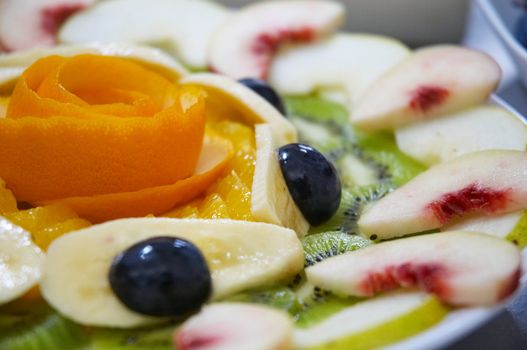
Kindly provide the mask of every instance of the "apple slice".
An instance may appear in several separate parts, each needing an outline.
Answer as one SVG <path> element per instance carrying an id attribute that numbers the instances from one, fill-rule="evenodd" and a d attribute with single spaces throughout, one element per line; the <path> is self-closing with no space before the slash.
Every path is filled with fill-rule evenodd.
<path id="1" fill-rule="evenodd" d="M 452 220 L 463 215 L 476 213 L 493 215 L 516 211 L 527 207 L 527 152 L 508 150 L 488 150 L 466 154 L 431 168 L 417 176 L 404 185 L 380 200 L 364 212 L 358 222 L 360 232 L 373 238 L 387 239 L 435 229 L 444 226 Z"/>
<path id="2" fill-rule="evenodd" d="M 441 233 L 423 235 L 376 244 L 353 252 L 331 258 L 306 269 L 306 275 L 309 282 L 323 289 L 339 294 L 364 297 L 372 296 L 377 293 L 400 287 L 411 287 L 418 286 L 428 292 L 433 293 L 449 305 L 462 306 L 489 305 L 500 301 L 514 292 L 519 283 L 521 259 L 519 250 L 511 243 L 489 235 L 479 233 L 459 231 L 452 231 Z"/>
<path id="3" fill-rule="evenodd" d="M 344 91 L 348 101 L 352 105 L 361 97 L 366 89 L 385 72 L 409 56 L 410 50 L 399 41 L 386 37 L 368 34 L 345 34 L 341 33 L 314 44 L 296 47 L 279 53 L 274 59 L 270 69 L 269 78 L 270 84 L 283 94 L 296 95 L 306 95 L 321 89 L 338 88 Z"/>
<path id="4" fill-rule="evenodd" d="M 360 302 L 338 312 L 316 325 L 306 329 L 297 329 L 294 334 L 294 342 L 296 347 L 302 349 L 328 349 L 336 350 L 359 349 L 375 349 L 401 340 L 425 330 L 440 321 L 447 314 L 447 309 L 434 297 L 422 292 L 407 292 L 403 293 L 397 292 L 377 297 L 373 299 Z"/>
<path id="5" fill-rule="evenodd" d="M 205 0 L 108 0 L 99 3 L 88 10 L 74 16 L 64 25 L 59 34 L 59 41 L 70 44 L 93 42 L 121 42 L 147 44 L 159 47 L 179 58 L 188 65 L 195 68 L 206 68 L 206 53 L 211 35 L 228 16 L 230 12 L 221 5 Z"/>
<path id="6" fill-rule="evenodd" d="M 395 134 L 398 147 L 406 154 L 428 165 L 440 163 L 463 154 L 483 150 L 494 149 L 525 150 L 527 145 L 527 127 L 519 118 L 501 107 L 485 105 L 466 110 L 447 116 L 415 123 L 396 129 Z"/>
<path id="7" fill-rule="evenodd" d="M 11 0 L 4 0 L 0 2 L 0 48 L 6 51 L 13 51 L 27 49 L 39 46 L 42 47 L 53 46 L 56 42 L 56 36 L 59 29 L 63 22 L 69 17 L 75 13 L 84 9 L 96 0 L 33 0 L 29 1 Z"/>
<path id="8" fill-rule="evenodd" d="M 209 65 L 214 71 L 237 79 L 251 77 L 266 79 L 272 56 L 277 52 L 281 45 L 288 43 L 306 43 L 315 41 L 333 31 L 344 22 L 344 8 L 339 2 L 314 0 L 286 0 L 284 1 L 271 1 L 259 2 L 245 7 L 223 24 L 212 38 L 209 54 Z"/>
<path id="9" fill-rule="evenodd" d="M 486 101 L 499 82 L 501 74 L 498 64 L 489 56 L 477 51 L 461 47 L 445 45 L 440 45 L 417 50 L 414 54 L 384 75 L 367 90 L 352 112 L 351 120 L 355 125 L 367 129 L 386 129 L 398 127 L 412 122 L 452 113 L 477 105 Z"/>
<path id="10" fill-rule="evenodd" d="M 284 312 L 271 308 L 253 304 L 233 303 L 220 303 L 207 306 L 202 311 L 185 322 L 175 333 L 174 342 L 177 349 L 182 350 L 292 350 L 293 322 L 290 316 Z"/>
<path id="11" fill-rule="evenodd" d="M 442 228 L 442 231 L 455 230 L 459 230 L 486 233 L 497 237 L 504 238 L 522 248 L 527 245 L 527 212 L 524 210 L 514 212 L 490 217 L 483 215 L 470 216 L 453 222 L 450 224 Z"/>

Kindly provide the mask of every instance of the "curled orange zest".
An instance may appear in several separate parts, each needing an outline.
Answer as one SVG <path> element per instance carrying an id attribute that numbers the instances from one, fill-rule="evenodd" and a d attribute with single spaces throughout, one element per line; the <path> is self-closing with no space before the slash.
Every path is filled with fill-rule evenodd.
<path id="1" fill-rule="evenodd" d="M 158 212 L 158 206 L 167 209 L 182 202 L 182 198 L 195 196 L 204 182 L 203 178 L 214 179 L 224 160 L 220 160 L 207 171 L 195 174 L 202 149 L 205 125 L 205 94 L 197 88 L 179 88 L 158 74 L 130 61 L 120 58 L 91 55 L 80 55 L 69 58 L 52 56 L 41 59 L 27 69 L 17 83 L 8 104 L 5 118 L 0 119 L 0 174 L 19 201 L 34 203 L 66 202 L 82 216 L 95 221 Z M 231 154 L 224 152 L 226 159 Z"/>
<path id="2" fill-rule="evenodd" d="M 97 223 L 117 218 L 146 216 L 150 214 L 157 215 L 164 213 L 175 206 L 189 201 L 204 192 L 220 176 L 231 157 L 233 152 L 231 143 L 227 139 L 213 138 L 206 138 L 200 158 L 194 175 L 170 185 L 161 186 L 148 188 L 133 192 L 106 194 L 88 197 L 75 197 L 65 198 L 54 202 L 62 203 L 71 208 L 80 216 L 85 218 L 92 222 Z M 50 204 L 45 201 L 36 204 L 43 205 Z"/>

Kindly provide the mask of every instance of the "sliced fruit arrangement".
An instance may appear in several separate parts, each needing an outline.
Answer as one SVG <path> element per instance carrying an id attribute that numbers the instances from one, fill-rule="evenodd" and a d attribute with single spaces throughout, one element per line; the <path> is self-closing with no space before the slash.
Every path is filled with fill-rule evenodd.
<path id="1" fill-rule="evenodd" d="M 456 46 L 433 46 L 415 51 L 410 57 L 395 67 L 371 85 L 354 108 L 352 113 L 351 120 L 354 124 L 366 129 L 387 129 L 404 125 L 408 123 L 454 112 L 486 102 L 500 80 L 501 74 L 499 66 L 491 57 L 476 51 Z"/>
<path id="2" fill-rule="evenodd" d="M 4 304 L 18 298 L 39 283 L 42 273 L 45 256 L 41 249 L 32 242 L 30 233 L 18 226 L 14 225 L 10 222 L 2 217 L 0 217 L 0 304 Z"/>
<path id="3" fill-rule="evenodd" d="M 209 67 L 214 71 L 237 79 L 242 78 L 267 78 L 269 66 L 273 56 L 283 44 L 312 42 L 332 32 L 344 22 L 344 8 L 339 2 L 325 1 L 299 0 L 301 1 L 273 1 L 259 2 L 245 7 L 230 17 L 217 31 L 211 39 L 209 51 Z"/>
<path id="4" fill-rule="evenodd" d="M 125 303 L 130 309 L 121 304 L 124 298 L 118 299 L 111 289 L 120 288 L 111 282 L 110 267 L 116 256 L 134 244 L 156 237 L 174 237 L 187 240 L 201 250 L 209 270 L 212 283 L 212 298 L 217 299 L 250 288 L 288 279 L 300 271 L 303 265 L 302 247 L 295 233 L 283 227 L 268 224 L 226 220 L 187 220 L 145 218 L 114 221 L 78 231 L 55 240 L 49 248 L 41 286 L 42 294 L 49 303 L 63 314 L 82 324 L 118 327 L 131 327 L 159 321 L 159 318 L 148 316 L 130 302 Z M 146 299 L 161 303 L 173 300 L 169 298 L 190 288 L 190 282 L 197 283 L 198 279 L 179 284 L 179 279 L 172 280 L 178 287 L 166 295 L 168 283 L 163 283 L 162 279 L 171 277 L 168 273 L 152 274 L 152 269 L 159 271 L 164 267 L 153 264 L 158 258 L 155 250 L 146 245 L 131 262 L 143 267 L 125 264 L 123 268 L 131 269 L 127 293 L 133 293 L 135 289 Z M 198 266 L 192 261 L 203 261 L 201 257 L 167 265 L 178 276 L 192 279 L 193 275 L 187 273 Z M 179 298 L 177 305 L 196 305 L 183 298 Z M 134 284 L 132 278 L 138 278 L 144 269 L 146 278 Z M 152 252 L 152 258 L 141 259 L 141 254 L 145 255 Z M 69 288 L 64 288 L 64 282 L 68 281 Z M 208 299 L 209 295 L 205 291 L 204 298 Z M 180 265 L 181 270 L 171 268 Z M 82 279 L 76 278 L 80 274 L 84 275 Z M 159 315 L 154 312 L 147 312 L 151 315 Z M 180 313 L 169 316 L 184 316 Z M 157 293 L 158 288 L 165 293 Z"/>
<path id="5" fill-rule="evenodd" d="M 5 350 L 48 349 L 74 350 L 85 347 L 90 341 L 88 335 L 81 326 L 67 319 L 60 315 L 44 302 L 40 299 L 31 299 L 23 297 L 8 304 L 0 306 L 0 344 L 0 348 Z"/>
<path id="6" fill-rule="evenodd" d="M 527 129 L 522 121 L 516 116 L 501 107 L 490 105 L 483 105 L 439 118 L 422 121 L 400 128 L 396 129 L 395 133 L 397 144 L 401 151 L 424 164 L 431 165 L 437 164 L 467 153 L 492 149 L 517 150 L 526 151 L 527 143 Z"/>
<path id="7" fill-rule="evenodd" d="M 458 230 L 480 232 L 490 234 L 498 237 L 507 239 L 522 249 L 527 246 L 527 214 L 524 210 L 493 216 L 479 215 L 475 215 L 455 220 L 450 224 L 442 228 L 441 230 Z"/>
<path id="8" fill-rule="evenodd" d="M 33 241 L 41 248 L 45 250 L 50 245 L 52 241 L 66 233 L 90 226 L 89 222 L 83 219 L 79 218 L 73 210 L 60 204 L 53 204 L 46 206 L 33 208 L 4 214 L 4 217 L 13 223 L 20 226 L 31 233 Z"/>
<path id="9" fill-rule="evenodd" d="M 180 84 L 184 86 L 196 86 L 206 91 L 209 97 L 207 101 L 209 108 L 209 118 L 216 119 L 224 119 L 226 115 L 231 119 L 241 121 L 251 125 L 254 124 L 264 123 L 269 124 L 272 128 L 274 137 L 279 146 L 297 140 L 297 132 L 293 125 L 257 91 L 253 89 L 250 83 L 240 84 L 227 77 L 216 74 L 206 73 L 200 73 L 191 75 L 181 79 Z"/>
<path id="10" fill-rule="evenodd" d="M 204 0 L 151 0 L 147 2 L 140 0 L 110 0 L 100 2 L 88 9 L 79 13 L 68 20 L 60 30 L 59 41 L 68 44 L 76 44 L 92 42 L 102 42 L 106 43 L 119 42 L 145 44 L 158 47 L 182 60 L 188 67 L 203 69 L 207 67 L 207 50 L 210 37 L 229 16 L 230 11 L 219 4 Z"/>
<path id="11" fill-rule="evenodd" d="M 335 313 L 326 319 L 313 326 L 295 330 L 294 339 L 295 347 L 299 349 L 331 349 L 335 350 L 356 349 L 374 349 L 393 343 L 422 331 L 439 322 L 447 314 L 447 309 L 434 297 L 424 293 L 413 292 L 407 293 L 390 294 L 365 301 L 347 307 Z"/>
<path id="12" fill-rule="evenodd" d="M 268 124 L 261 124 L 256 126 L 257 155 L 252 195 L 251 207 L 253 216 L 258 220 L 292 228 L 298 235 L 302 236 L 309 230 L 310 219 L 315 214 L 318 218 L 320 209 L 331 216 L 337 208 L 326 208 L 324 203 L 318 202 L 316 206 L 311 203 L 311 208 L 304 208 L 306 201 L 320 199 L 320 194 L 312 193 L 309 199 L 302 201 L 298 197 L 299 186 L 314 186 L 313 182 L 305 185 L 288 182 L 289 177 L 301 169 L 283 169 L 283 163 L 278 160 L 276 154 L 276 143 L 272 134 L 272 130 Z M 335 174 L 332 174 L 333 186 L 340 186 Z M 339 197 L 329 205 L 338 205 Z M 336 193 L 332 193 L 333 196 L 340 196 L 340 187 Z M 330 198 L 323 192 L 323 198 L 331 200 L 336 198 Z M 304 163 L 304 169 L 312 165 Z M 304 183 L 309 182 L 304 179 L 298 182 Z M 306 175 L 307 180 L 315 177 Z M 322 221 L 329 219 L 326 214 Z M 284 158 L 279 155 L 280 159 Z"/>
<path id="13" fill-rule="evenodd" d="M 520 271 L 520 254 L 516 246 L 506 241 L 484 234 L 460 231 L 451 231 L 442 233 L 430 234 L 381 243 L 359 250 L 328 259 L 306 269 L 306 275 L 309 282 L 316 286 L 342 295 L 361 296 L 372 296 L 378 293 L 400 287 L 408 288 L 417 286 L 434 294 L 443 301 L 451 305 L 460 306 L 487 305 L 503 300 L 517 288 Z"/>
<path id="14" fill-rule="evenodd" d="M 4 248 L 22 240 L 28 244 L 15 260 L 3 260 L 11 275 L 18 273 L 12 262 L 24 260 L 36 274 L 13 287 L 0 286 L 0 295 L 9 295 L 0 311 L 0 349 L 12 350 L 30 347 L 15 340 L 37 334 L 33 347 L 39 347 L 48 335 L 65 339 L 48 348 L 135 349 L 165 350 L 172 349 L 374 349 L 414 335 L 440 322 L 450 307 L 489 305 L 502 301 L 518 287 L 520 272 L 519 246 L 527 245 L 525 187 L 527 130 L 511 113 L 484 104 L 500 79 L 499 69 L 492 59 L 475 51 L 453 46 L 428 47 L 413 52 L 394 39 L 364 34 L 333 33 L 343 21 L 344 8 L 339 2 L 310 0 L 262 2 L 234 11 L 204 0 L 152 0 L 105 0 L 75 14 L 68 0 L 54 7 L 53 32 L 33 36 L 28 45 L 52 44 L 58 31 L 60 41 L 77 44 L 0 55 L 0 112 L 0 177 L 0 216 L 0 226 L 9 228 Z M 58 1 L 42 0 L 30 5 L 3 4 L 17 13 L 32 10 L 30 19 L 42 15 L 38 10 Z M 35 321 L 25 320 L 19 304 L 27 300 L 35 310 Z M 0 40 L 18 38 L 5 31 L 0 12 Z M 172 57 L 178 57 L 188 68 L 216 72 L 191 74 Z M 423 292 L 404 290 L 379 296 L 375 295 L 397 288 L 422 288 Z M 422 235 L 386 242 L 379 241 L 418 233 Z M 38 152 L 54 147 L 51 157 Z M 78 216 L 102 223 L 92 226 Z M 89 171 L 77 173 L 81 161 Z M 130 216 L 148 217 L 104 222 Z M 158 129 L 144 127 L 165 121 Z M 92 154 L 104 162 L 90 162 Z"/>
<path id="15" fill-rule="evenodd" d="M 125 58 L 126 59 L 137 62 L 161 74 L 171 81 L 175 81 L 181 77 L 188 74 L 187 70 L 177 61 L 162 51 L 157 49 L 144 46 L 122 43 L 110 43 L 106 44 L 98 43 L 86 43 L 88 44 L 68 45 L 58 46 L 50 48 L 37 48 L 0 55 L 0 93 L 9 92 L 13 87 L 15 82 L 29 66 L 39 59 L 47 56 L 56 55 L 69 57 L 84 54 L 92 54 Z"/>
<path id="16" fill-rule="evenodd" d="M 7 0 L 0 3 L 0 51 L 13 51 L 27 49 L 37 46 L 42 47 L 55 45 L 58 31 L 61 26 L 71 15 L 84 9 L 95 2 L 97 0 L 47 0 L 27 1 Z M 28 23 L 22 29 L 20 23 Z"/>
<path id="17" fill-rule="evenodd" d="M 220 303 L 205 307 L 199 314 L 190 318 L 177 331 L 174 338 L 175 346 L 180 350 L 189 350 L 206 349 L 211 350 L 218 349 L 246 350 L 291 349 L 293 337 L 293 323 L 291 318 L 284 312 L 260 306 L 240 303 Z"/>
<path id="18" fill-rule="evenodd" d="M 523 151 L 499 150 L 472 152 L 431 168 L 388 195 L 364 212 L 358 223 L 362 233 L 369 235 L 375 235 L 382 240 L 440 228 L 456 218 L 468 214 L 483 214 L 492 215 L 520 210 L 527 206 L 527 181 L 524 175 L 527 171 L 527 153 Z"/>
<path id="19" fill-rule="evenodd" d="M 401 43 L 394 39 L 375 35 L 338 33 L 324 40 L 308 45 L 298 46 L 281 52 L 273 59 L 269 72 L 269 81 L 279 92 L 289 95 L 306 95 L 327 89 L 339 89 L 351 106 L 361 98 L 367 88 L 384 73 L 410 55 L 410 50 Z"/>

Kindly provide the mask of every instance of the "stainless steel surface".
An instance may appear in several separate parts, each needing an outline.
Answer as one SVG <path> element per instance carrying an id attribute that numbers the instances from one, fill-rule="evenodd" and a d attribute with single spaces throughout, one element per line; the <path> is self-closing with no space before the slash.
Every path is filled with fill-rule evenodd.
<path id="1" fill-rule="evenodd" d="M 458 42 L 462 35 L 469 0 L 341 0 L 340 2 L 347 6 L 347 18 L 346 29 L 354 31 L 378 33 L 396 37 L 414 46 L 422 45 L 433 42 Z M 231 7 L 239 7 L 255 0 L 218 0 Z"/>

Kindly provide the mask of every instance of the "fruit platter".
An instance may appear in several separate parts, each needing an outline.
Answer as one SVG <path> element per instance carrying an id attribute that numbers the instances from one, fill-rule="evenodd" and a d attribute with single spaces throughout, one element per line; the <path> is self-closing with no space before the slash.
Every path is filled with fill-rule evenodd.
<path id="1" fill-rule="evenodd" d="M 261 1 L 235 10 L 207 0 L 5 0 L 0 3 L 0 177 L 0 350 L 60 349 L 65 350 L 178 350 L 437 349 L 450 343 L 500 311 L 525 283 L 527 234 L 527 127 L 523 119 L 492 95 L 502 77 L 498 64 L 485 53 L 455 45 L 435 45 L 411 49 L 395 38 L 341 30 L 347 14 L 341 2 L 314 0 Z M 21 20 L 30 25 L 19 31 Z"/>

